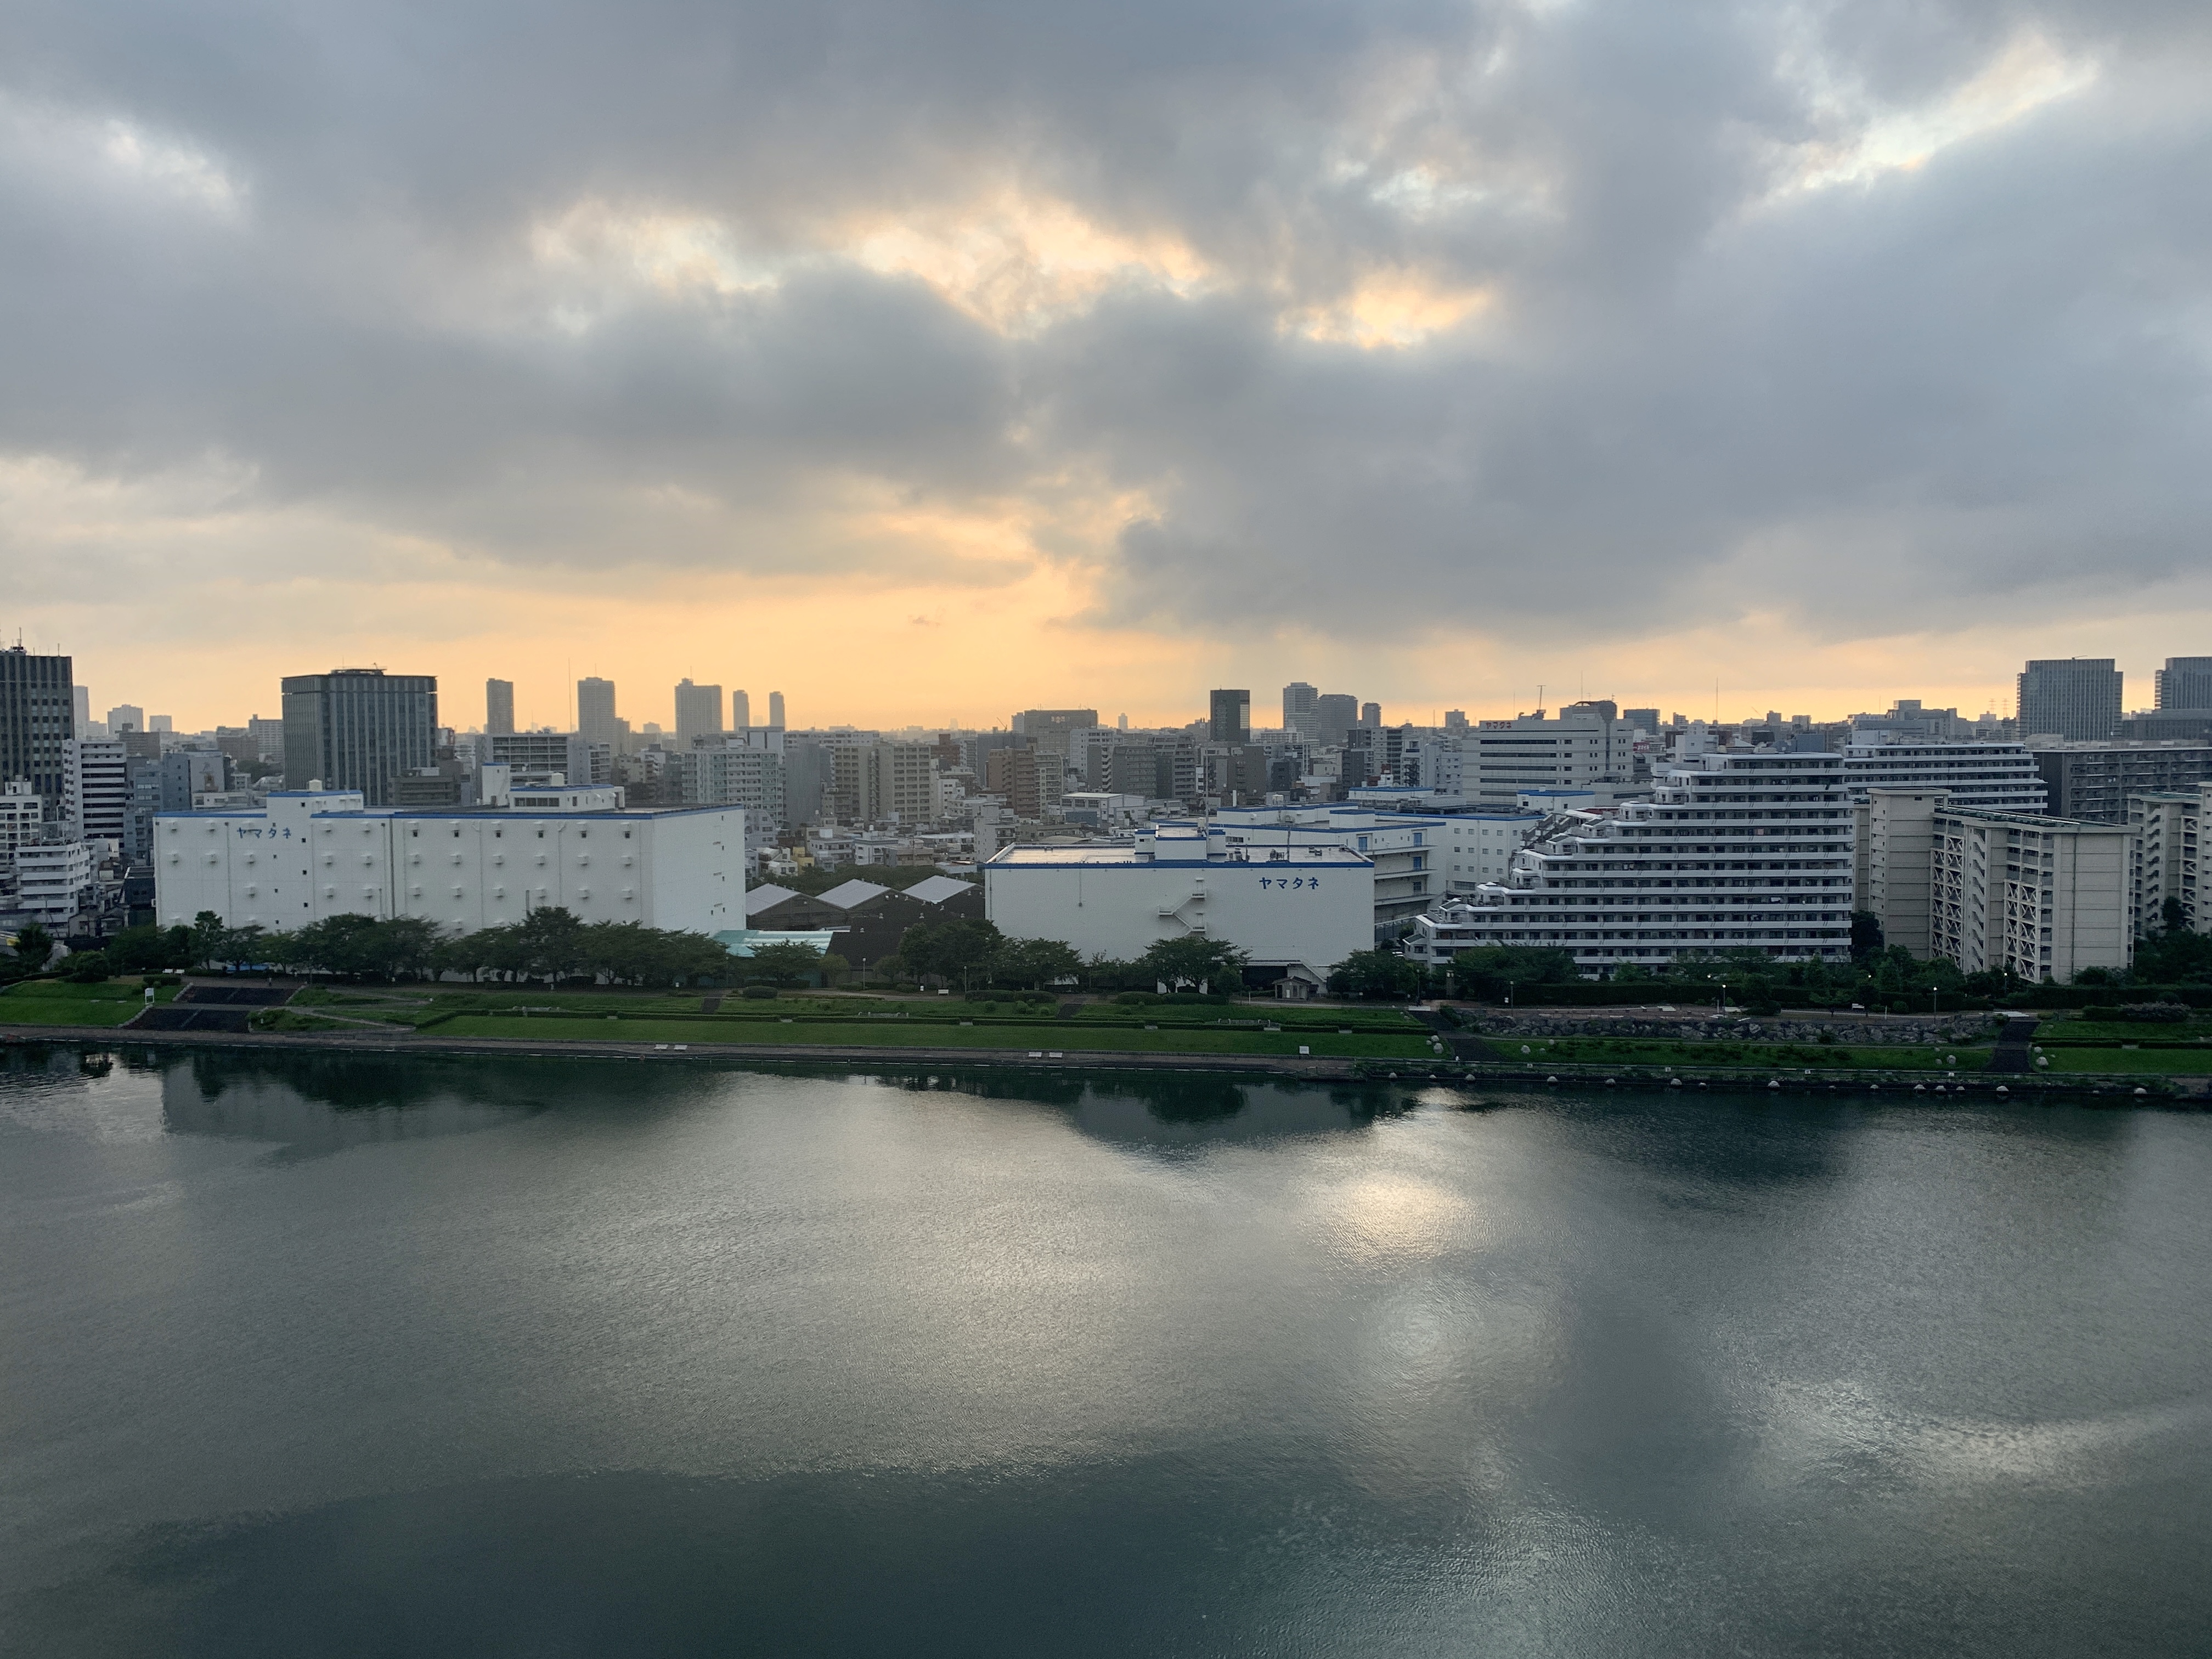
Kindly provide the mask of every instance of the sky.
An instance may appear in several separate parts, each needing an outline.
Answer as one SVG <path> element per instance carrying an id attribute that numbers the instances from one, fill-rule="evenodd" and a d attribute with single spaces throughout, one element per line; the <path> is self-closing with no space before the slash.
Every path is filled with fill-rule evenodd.
<path id="1" fill-rule="evenodd" d="M 1211 685 L 1250 686 L 1262 721 L 1289 679 L 1381 702 L 1389 720 L 1509 714 L 1585 695 L 1697 714 L 1879 709 L 1897 696 L 2006 713 L 2023 658 L 2116 655 L 2138 707 L 2165 656 L 2211 654 L 2212 9 L 2197 3 L 1890 0 L 1727 5 L 1663 0 L 1136 0 L 1077 8 L 1035 0 L 624 0 L 624 4 L 11 0 L 0 34 L 0 629 L 73 654 L 95 708 L 134 702 L 191 728 L 275 713 L 279 676 L 362 664 L 438 675 L 448 721 L 480 722 L 484 677 L 513 678 L 525 720 L 563 724 L 574 675 L 614 678 L 624 717 L 666 723 L 678 677 L 787 695 L 793 724 L 1000 724 L 1024 706 L 1094 706 L 1139 725 L 1193 719 Z"/>

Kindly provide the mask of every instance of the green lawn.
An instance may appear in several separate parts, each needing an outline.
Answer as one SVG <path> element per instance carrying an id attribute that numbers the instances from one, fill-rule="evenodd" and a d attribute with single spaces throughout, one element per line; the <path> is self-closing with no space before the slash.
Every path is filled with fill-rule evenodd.
<path id="1" fill-rule="evenodd" d="M 1529 1042 L 1524 1055 L 1522 1043 L 1504 1036 L 1488 1039 L 1510 1063 L 1531 1064 L 1555 1061 L 1582 1064 L 1674 1065 L 1689 1068 L 1738 1066 L 1765 1069 L 1857 1068 L 1965 1073 L 1985 1068 L 1990 1051 L 1986 1048 L 1961 1045 L 1943 1048 L 1828 1045 L 1814 1043 L 1771 1043 L 1571 1037 Z M 1944 1056 L 1956 1054 L 1956 1066 L 1944 1064 Z"/>
<path id="2" fill-rule="evenodd" d="M 1085 1029 L 1069 1022 L 1025 1025 L 945 1024 L 933 1022 L 793 1019 L 793 1023 L 726 1020 L 590 1019 L 548 1015 L 525 1018 L 462 1016 L 440 1024 L 435 1034 L 518 1039 L 708 1043 L 806 1043 L 849 1046 L 962 1048 L 992 1049 L 1261 1054 L 1295 1057 L 1303 1044 L 1316 1056 L 1413 1059 L 1428 1056 L 1430 1050 L 1419 1036 L 1260 1032 L 1249 1030 Z"/>
<path id="3" fill-rule="evenodd" d="M 120 1025 L 133 1017 L 143 1005 L 143 988 L 137 983 L 112 981 L 87 985 L 51 980 L 22 982 L 0 993 L 0 1024 L 106 1026 Z M 162 987 L 156 989 L 156 1002 L 172 1001 L 178 994 L 176 988 Z"/>
<path id="4" fill-rule="evenodd" d="M 2045 1048 L 2051 1063 L 2049 1068 L 2037 1067 L 2046 1073 L 2075 1074 L 2104 1073 L 2151 1075 L 2212 1075 L 2212 1051 L 2186 1048 L 2124 1049 L 2118 1047 Z"/>

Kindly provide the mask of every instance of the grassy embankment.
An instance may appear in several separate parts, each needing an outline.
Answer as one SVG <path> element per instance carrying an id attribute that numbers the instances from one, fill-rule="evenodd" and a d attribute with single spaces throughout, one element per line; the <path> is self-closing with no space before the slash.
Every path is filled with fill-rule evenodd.
<path id="1" fill-rule="evenodd" d="M 116 1026 L 131 1018 L 144 1004 L 144 988 L 137 981 L 112 981 L 93 984 L 76 984 L 63 981 L 41 980 L 21 982 L 0 992 L 0 1024 Z M 179 994 L 175 987 L 156 988 L 156 1002 L 171 1001 Z"/>
<path id="2" fill-rule="evenodd" d="M 2130 1075 L 2212 1075 L 2212 1018 L 2199 1017 L 2172 1023 L 2088 1021 L 2074 1013 L 2045 1018 L 2038 1027 L 2035 1041 L 2039 1051 L 2051 1064 L 2035 1068 L 2044 1073 L 2107 1073 Z"/>
<path id="3" fill-rule="evenodd" d="M 1990 1053 L 1989 1043 L 1953 1043 L 1939 1047 L 1742 1042 L 1723 1039 L 1672 1041 L 1662 1039 L 1577 1037 L 1521 1041 L 1498 1035 L 1487 1040 L 1510 1063 L 1631 1066 L 1688 1068 L 1741 1067 L 1764 1069 L 1861 1069 L 1965 1073 L 1985 1069 Z"/>
<path id="4" fill-rule="evenodd" d="M 384 993 L 313 990 L 256 1025 L 267 1030 L 360 1031 L 365 1020 L 408 1027 L 429 1035 L 553 1041 L 957 1048 L 1075 1053 L 1176 1053 L 1297 1057 L 1302 1046 L 1316 1057 L 1417 1059 L 1433 1053 L 1423 1029 L 1397 1009 L 1280 1009 L 1263 1004 L 1130 1006 L 1094 1002 L 1062 1018 L 1054 1005 L 1007 1000 L 816 994 L 752 1000 L 730 994 L 711 1012 L 700 993 L 556 992 L 537 988 L 425 988 Z"/>

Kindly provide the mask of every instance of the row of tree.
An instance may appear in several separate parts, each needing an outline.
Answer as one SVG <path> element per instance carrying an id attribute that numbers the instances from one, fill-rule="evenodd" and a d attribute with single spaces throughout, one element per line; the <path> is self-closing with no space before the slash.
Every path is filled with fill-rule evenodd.
<path id="1" fill-rule="evenodd" d="M 941 921 L 916 923 L 902 934 L 897 953 L 883 965 L 893 978 L 934 983 L 966 992 L 993 988 L 1036 990 L 1062 985 L 1097 991 L 1152 988 L 1236 990 L 1241 988 L 1246 954 L 1220 941 L 1193 937 L 1157 942 L 1136 960 L 1121 961 L 1097 955 L 1086 962 L 1073 946 L 1060 940 L 1007 938 L 994 923 L 978 918 L 952 918 Z"/>
<path id="2" fill-rule="evenodd" d="M 723 945 L 702 935 L 620 922 L 585 923 L 563 908 L 551 907 L 534 911 L 522 922 L 449 937 L 427 919 L 340 915 L 286 933 L 227 926 L 212 912 L 202 912 L 188 933 L 189 966 L 325 973 L 349 979 L 394 981 L 459 975 L 474 981 L 556 981 L 581 976 L 622 986 L 682 985 L 697 979 L 732 977 L 733 960 Z"/>

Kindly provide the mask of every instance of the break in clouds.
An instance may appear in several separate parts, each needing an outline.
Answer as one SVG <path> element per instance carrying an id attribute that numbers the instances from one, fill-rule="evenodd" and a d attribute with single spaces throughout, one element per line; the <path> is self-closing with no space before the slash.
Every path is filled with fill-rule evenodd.
<path id="1" fill-rule="evenodd" d="M 139 7 L 57 1 L 8 7 L 0 31 L 0 278 L 7 306 L 0 461 L 161 509 L 346 527 L 284 545 L 293 568 L 422 544 L 524 569 L 719 569 L 845 578 L 927 559 L 946 582 L 1003 583 L 1041 560 L 1075 568 L 1097 621 L 1182 632 L 1273 627 L 1372 637 L 1449 615 L 1482 629 L 1656 630 L 1747 611 L 1792 612 L 1832 638 L 1994 615 L 2057 617 L 2171 592 L 2204 603 L 2211 31 L 2198 5 L 1528 3 L 718 4 Z"/>

